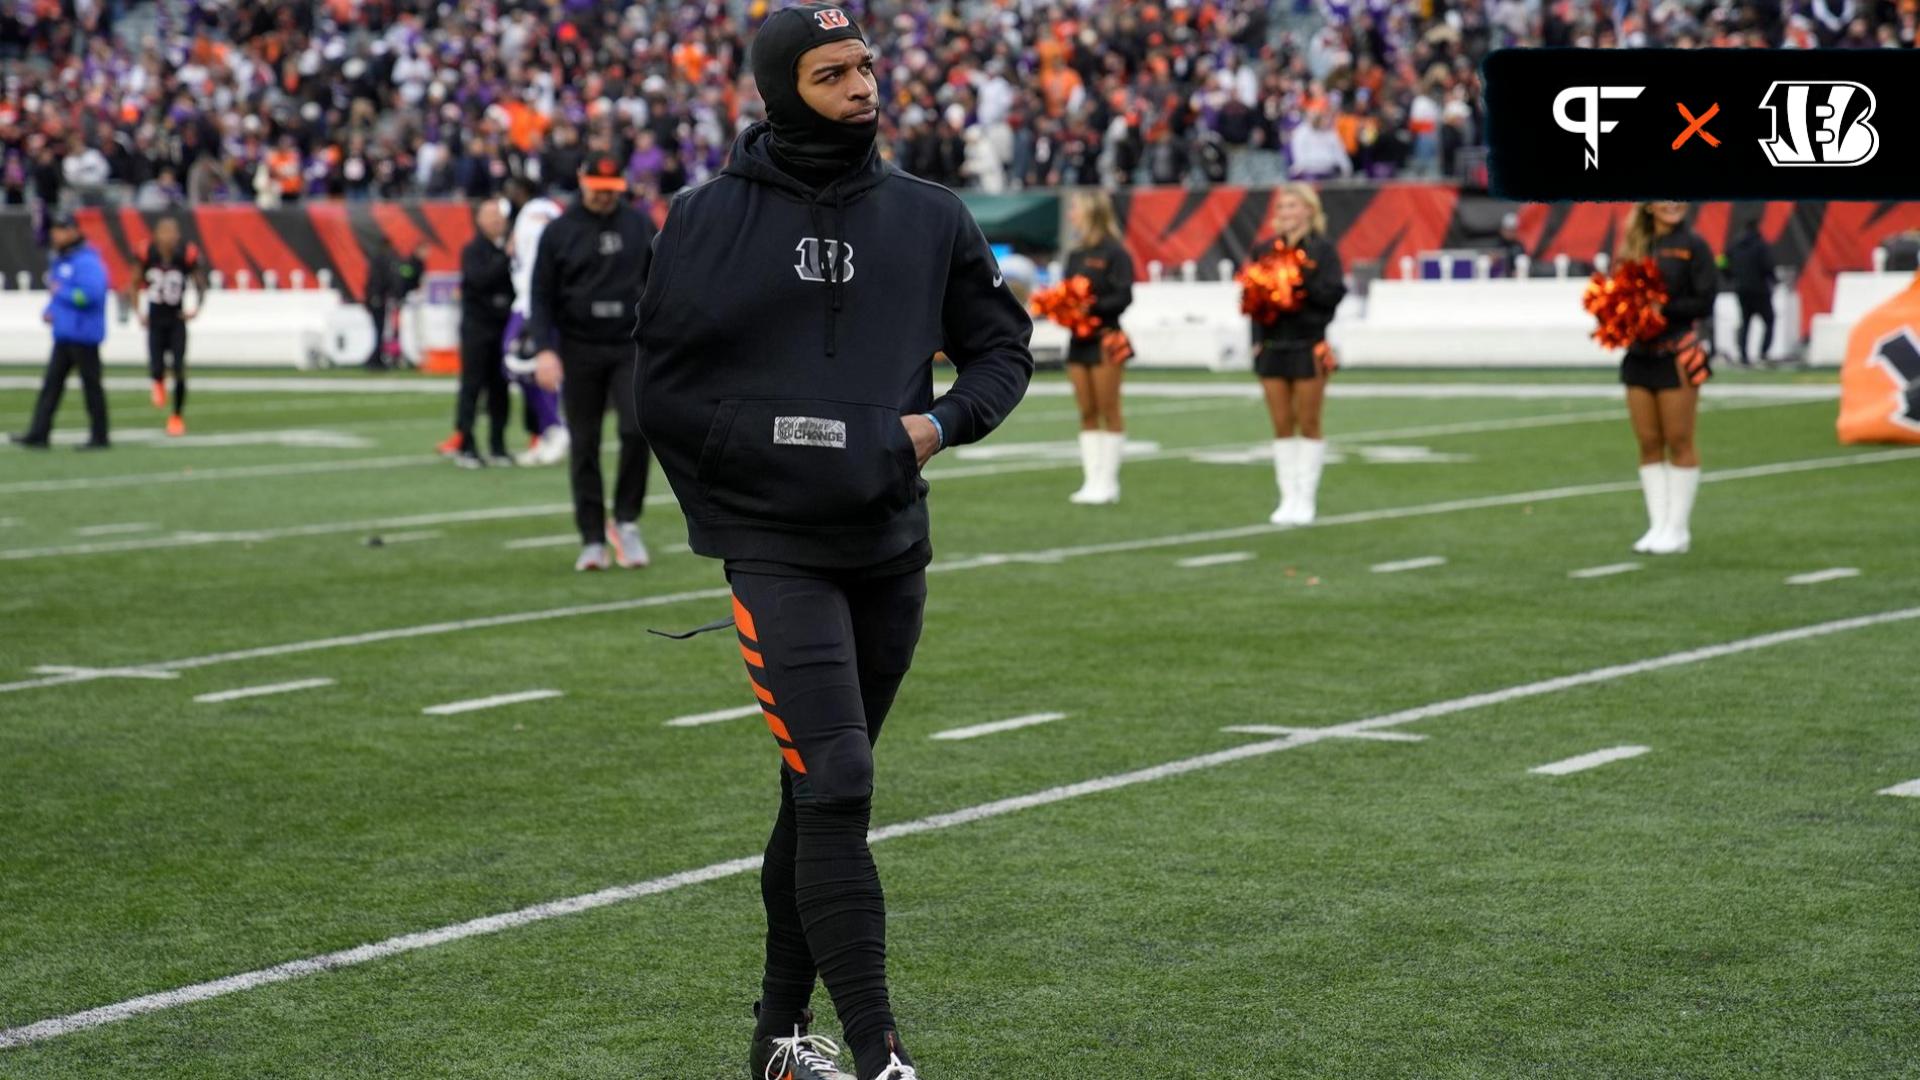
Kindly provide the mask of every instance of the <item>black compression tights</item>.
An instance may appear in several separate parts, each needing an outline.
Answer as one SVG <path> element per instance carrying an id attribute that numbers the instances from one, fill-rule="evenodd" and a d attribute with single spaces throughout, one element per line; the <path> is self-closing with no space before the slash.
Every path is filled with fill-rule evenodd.
<path id="1" fill-rule="evenodd" d="M 926 594 L 923 573 L 867 581 L 793 577 L 731 571 L 741 647 L 768 723 L 782 749 L 781 802 L 763 864 L 762 891 L 769 923 L 759 1033 L 789 1034 L 811 996 L 816 976 L 830 992 L 862 1078 L 882 1070 L 890 1052 L 884 1036 L 895 1028 L 886 978 L 885 904 L 878 873 L 868 845 L 873 777 L 872 747 L 917 645 Z"/>

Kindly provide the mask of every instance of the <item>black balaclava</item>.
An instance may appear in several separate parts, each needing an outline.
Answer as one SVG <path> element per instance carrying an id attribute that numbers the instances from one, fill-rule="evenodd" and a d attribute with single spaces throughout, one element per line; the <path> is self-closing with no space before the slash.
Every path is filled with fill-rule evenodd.
<path id="1" fill-rule="evenodd" d="M 802 181 L 819 189 L 864 163 L 877 137 L 878 121 L 855 125 L 824 116 L 807 104 L 797 89 L 797 65 L 802 55 L 818 46 L 841 40 L 865 40 L 863 33 L 841 7 L 816 2 L 783 9 L 767 19 L 752 42 L 750 58 L 758 89 L 766 105 L 771 131 L 771 149 L 777 162 Z"/>

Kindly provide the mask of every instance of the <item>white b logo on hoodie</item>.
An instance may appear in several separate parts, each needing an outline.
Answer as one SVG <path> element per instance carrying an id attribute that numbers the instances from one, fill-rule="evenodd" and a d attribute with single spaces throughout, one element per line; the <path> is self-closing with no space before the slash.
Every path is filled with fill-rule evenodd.
<path id="1" fill-rule="evenodd" d="M 806 238 L 798 242 L 796 249 L 800 259 L 794 267 L 801 280 L 813 282 L 827 282 L 826 267 L 837 264 L 841 269 L 838 279 L 842 284 L 851 281 L 856 273 L 852 260 L 853 250 L 850 244 L 841 241 Z M 824 244 L 827 256 L 824 265 L 821 257 Z"/>

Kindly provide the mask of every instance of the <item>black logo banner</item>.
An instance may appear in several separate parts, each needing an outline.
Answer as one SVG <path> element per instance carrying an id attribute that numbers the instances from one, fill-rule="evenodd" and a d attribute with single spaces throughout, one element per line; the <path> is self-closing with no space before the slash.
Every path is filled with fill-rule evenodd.
<path id="1" fill-rule="evenodd" d="M 1902 200 L 1920 198 L 1920 50 L 1663 50 L 1507 49 L 1488 55 L 1483 68 L 1488 113 L 1491 189 L 1501 197 L 1526 201 L 1668 199 Z"/>

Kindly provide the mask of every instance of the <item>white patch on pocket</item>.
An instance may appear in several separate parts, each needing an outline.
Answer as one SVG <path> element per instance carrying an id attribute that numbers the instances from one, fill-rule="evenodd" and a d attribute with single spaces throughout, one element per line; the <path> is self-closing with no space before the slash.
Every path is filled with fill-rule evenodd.
<path id="1" fill-rule="evenodd" d="M 773 442 L 778 445 L 787 445 L 845 449 L 847 440 L 847 427 L 845 421 L 810 417 L 775 416 L 774 421 Z"/>

